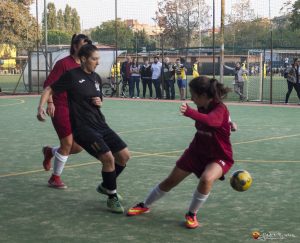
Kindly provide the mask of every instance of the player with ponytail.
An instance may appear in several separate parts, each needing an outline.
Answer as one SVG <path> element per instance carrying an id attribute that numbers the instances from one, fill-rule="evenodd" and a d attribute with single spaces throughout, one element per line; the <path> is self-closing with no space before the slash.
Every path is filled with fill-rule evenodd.
<path id="1" fill-rule="evenodd" d="M 129 209 L 126 215 L 131 216 L 142 214 L 150 211 L 150 206 L 156 201 L 165 195 L 193 172 L 199 178 L 199 182 L 193 195 L 188 211 L 185 216 L 185 223 L 186 227 L 192 229 L 197 228 L 199 224 L 196 216 L 198 211 L 203 205 L 207 199 L 216 180 L 224 180 L 224 176 L 232 166 L 234 162 L 230 137 L 230 131 L 229 112 L 223 101 L 230 89 L 225 87 L 215 79 L 211 79 L 205 76 L 200 76 L 193 79 L 189 84 L 191 94 L 191 98 L 197 107 L 197 109 L 190 107 L 187 103 L 183 103 L 180 108 L 180 112 L 185 116 L 190 118 L 195 121 L 196 134 L 189 146 L 178 160 L 170 175 L 160 183 L 154 187 L 144 201 Z"/>

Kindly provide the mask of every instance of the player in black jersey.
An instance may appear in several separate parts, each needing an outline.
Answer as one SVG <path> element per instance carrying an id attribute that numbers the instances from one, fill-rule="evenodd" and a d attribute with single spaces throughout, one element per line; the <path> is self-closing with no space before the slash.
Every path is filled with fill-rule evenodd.
<path id="1" fill-rule="evenodd" d="M 97 188 L 98 192 L 108 195 L 107 206 L 114 212 L 119 213 L 123 213 L 124 209 L 120 202 L 120 197 L 117 193 L 117 186 L 116 179 L 124 169 L 130 156 L 126 143 L 109 127 L 105 120 L 104 116 L 99 108 L 102 106 L 101 78 L 98 74 L 94 72 L 99 62 L 99 55 L 96 46 L 88 44 L 81 48 L 78 55 L 81 62 L 81 67 L 70 70 L 60 77 L 58 81 L 47 87 L 41 97 L 38 109 L 37 119 L 41 121 L 45 121 L 46 113 L 43 107 L 50 95 L 54 92 L 67 92 L 70 112 L 70 117 L 74 138 L 74 140 L 90 154 L 102 162 L 102 177 L 103 181 Z"/>

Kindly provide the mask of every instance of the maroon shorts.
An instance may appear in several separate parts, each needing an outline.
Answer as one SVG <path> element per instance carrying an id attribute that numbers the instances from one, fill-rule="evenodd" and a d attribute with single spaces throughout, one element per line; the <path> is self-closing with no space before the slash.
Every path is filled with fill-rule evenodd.
<path id="1" fill-rule="evenodd" d="M 69 108 L 66 106 L 56 106 L 55 109 L 55 113 L 53 119 L 52 117 L 52 122 L 55 129 L 60 139 L 64 138 L 68 136 L 73 133 L 72 132 L 71 125 L 69 115 Z"/>
<path id="2" fill-rule="evenodd" d="M 217 159 L 210 159 L 200 156 L 195 153 L 192 153 L 190 149 L 188 147 L 176 163 L 176 166 L 181 169 L 188 172 L 194 173 L 198 178 L 201 177 L 201 176 L 205 169 L 207 165 L 214 162 L 214 163 L 218 163 L 221 167 L 223 171 L 223 176 L 219 179 L 224 179 L 224 175 L 229 171 L 233 164 L 232 162 L 221 159 L 215 158 Z"/>

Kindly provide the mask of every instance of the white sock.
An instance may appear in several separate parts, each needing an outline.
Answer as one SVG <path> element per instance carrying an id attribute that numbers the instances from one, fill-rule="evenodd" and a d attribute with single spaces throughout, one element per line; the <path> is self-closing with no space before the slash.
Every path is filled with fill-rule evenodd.
<path id="1" fill-rule="evenodd" d="M 53 173 L 55 175 L 60 176 L 64 168 L 64 166 L 68 158 L 68 156 L 65 156 L 60 154 L 56 151 L 54 160 Z"/>
<path id="2" fill-rule="evenodd" d="M 197 189 L 194 193 L 191 203 L 189 207 L 189 212 L 196 214 L 197 214 L 198 211 L 201 206 L 203 206 L 203 205 L 207 199 L 209 195 L 208 193 L 207 195 L 199 193 Z"/>
<path id="3" fill-rule="evenodd" d="M 55 154 L 59 148 L 59 146 L 54 146 L 56 147 L 52 147 L 52 155 L 55 156 Z"/>
<path id="4" fill-rule="evenodd" d="M 158 200 L 166 194 L 168 192 L 165 192 L 161 190 L 160 191 L 159 185 L 158 185 L 154 187 L 148 195 L 144 202 L 145 207 L 149 207 L 151 204 Z"/>

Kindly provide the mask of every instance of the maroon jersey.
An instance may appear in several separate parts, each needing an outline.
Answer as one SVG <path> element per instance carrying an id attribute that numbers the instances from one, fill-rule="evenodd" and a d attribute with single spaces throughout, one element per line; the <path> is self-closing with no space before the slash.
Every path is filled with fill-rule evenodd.
<path id="1" fill-rule="evenodd" d="M 200 157 L 205 158 L 208 160 L 215 160 L 213 159 L 225 160 L 232 163 L 234 162 L 233 157 L 232 148 L 230 140 L 230 131 L 229 116 L 229 112 L 226 106 L 222 103 L 212 102 L 207 110 L 202 109 L 198 107 L 198 111 L 193 109 L 188 106 L 186 111 L 184 115 L 191 118 L 196 121 L 195 124 L 197 131 L 194 138 L 189 147 L 189 150 L 194 154 Z"/>
<path id="2" fill-rule="evenodd" d="M 57 61 L 49 75 L 44 83 L 44 88 L 52 84 L 59 79 L 61 75 L 65 73 L 67 71 L 81 66 L 77 63 L 76 62 L 72 56 L 67 56 L 67 57 L 60 59 L 62 60 Z M 62 93 L 54 93 L 52 97 L 53 97 L 53 101 L 55 106 L 59 106 L 60 105 L 64 106 L 68 106 L 68 103 L 66 91 Z"/>

